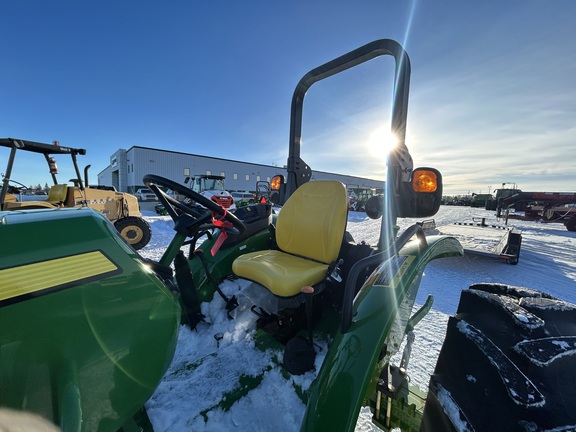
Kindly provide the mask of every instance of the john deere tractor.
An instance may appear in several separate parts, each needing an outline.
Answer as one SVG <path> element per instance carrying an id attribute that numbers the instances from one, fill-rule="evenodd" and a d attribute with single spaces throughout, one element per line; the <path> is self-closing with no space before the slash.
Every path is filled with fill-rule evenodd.
<path id="1" fill-rule="evenodd" d="M 233 214 L 206 197 L 174 181 L 154 175 L 145 175 L 144 184 L 155 192 L 174 222 L 174 236 L 158 261 L 146 260 L 124 242 L 108 218 L 87 206 L 0 212 L 0 407 L 38 414 L 66 431 L 113 431 L 147 426 L 142 406 L 154 391 L 172 359 L 180 327 L 211 326 L 201 307 L 216 297 L 233 320 L 239 295 L 229 295 L 220 288 L 225 278 L 247 281 L 255 294 L 245 311 L 258 315 L 252 344 L 245 342 L 245 348 L 274 359 L 284 374 L 298 375 L 314 368 L 319 339 L 328 342 L 311 389 L 298 394 L 306 405 L 300 431 L 353 431 L 362 406 L 370 407 L 374 423 L 387 432 L 397 427 L 404 431 L 566 431 L 575 429 L 576 395 L 574 358 L 576 333 L 576 307 L 537 290 L 498 284 L 476 284 L 463 291 L 457 314 L 449 320 L 447 336 L 426 396 L 410 387 L 407 369 L 413 330 L 433 305 L 431 296 L 418 310 L 412 310 L 424 270 L 430 260 L 463 255 L 463 248 L 455 238 L 442 235 L 425 236 L 418 223 L 400 232 L 397 218 L 426 218 L 438 212 L 442 195 L 442 175 L 430 167 L 415 168 L 405 141 L 410 73 L 410 59 L 397 41 L 379 39 L 309 71 L 296 86 L 292 101 L 287 177 L 272 180 L 281 210 L 275 213 L 266 201 L 242 207 Z M 337 181 L 311 181 L 312 169 L 299 157 L 304 95 L 314 83 L 380 56 L 392 56 L 395 66 L 391 129 L 400 142 L 388 155 L 385 191 L 366 202 L 366 215 L 380 220 L 378 244 L 357 243 L 347 231 L 347 195 L 345 186 Z M 247 397 L 263 378 L 252 374 L 229 384 L 235 389 L 215 402 L 216 413 Z M 162 190 L 173 190 L 211 211 L 199 214 Z M 399 366 L 391 362 L 406 338 L 406 348 Z M 200 365 L 193 362 L 182 366 L 187 375 Z M 206 357 L 219 356 L 218 343 Z"/>

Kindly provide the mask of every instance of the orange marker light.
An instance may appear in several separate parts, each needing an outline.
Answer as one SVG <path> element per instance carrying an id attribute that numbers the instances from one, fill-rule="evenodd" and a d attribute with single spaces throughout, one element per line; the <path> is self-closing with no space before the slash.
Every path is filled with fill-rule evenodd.
<path id="1" fill-rule="evenodd" d="M 271 179 L 270 184 L 270 188 L 273 190 L 279 190 L 284 180 L 283 176 L 279 175 L 276 175 Z"/>
<path id="2" fill-rule="evenodd" d="M 414 191 L 419 192 L 436 192 L 438 185 L 438 179 L 436 173 L 430 170 L 422 169 L 418 169 L 414 171 L 413 176 L 412 186 Z"/>

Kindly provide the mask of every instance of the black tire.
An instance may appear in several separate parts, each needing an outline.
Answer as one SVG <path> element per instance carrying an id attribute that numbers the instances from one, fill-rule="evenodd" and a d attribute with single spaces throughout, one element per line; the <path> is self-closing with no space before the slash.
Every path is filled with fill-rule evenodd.
<path id="1" fill-rule="evenodd" d="M 497 201 L 495 200 L 487 200 L 485 204 L 485 210 L 489 210 L 492 211 L 496 210 L 497 206 Z"/>
<path id="2" fill-rule="evenodd" d="M 541 292 L 524 288 L 495 284 L 477 284 L 462 292 L 457 314 L 449 319 L 446 337 L 430 385 L 421 431 L 451 431 L 460 430 L 483 431 L 519 431 L 574 430 L 576 407 L 576 370 L 574 366 L 576 347 L 576 305 L 570 304 Z"/>
<path id="3" fill-rule="evenodd" d="M 565 222 L 565 226 L 568 231 L 575 232 L 576 230 L 576 215 L 574 216 L 573 216 Z"/>
<path id="4" fill-rule="evenodd" d="M 151 239 L 152 233 L 150 225 L 143 219 L 139 217 L 131 216 L 117 220 L 114 225 L 120 234 L 122 238 L 136 250 L 141 249 L 147 245 Z"/>
<path id="5" fill-rule="evenodd" d="M 272 192 L 270 195 L 269 199 L 270 203 L 274 204 L 278 204 L 279 202 L 279 193 L 277 192 Z"/>

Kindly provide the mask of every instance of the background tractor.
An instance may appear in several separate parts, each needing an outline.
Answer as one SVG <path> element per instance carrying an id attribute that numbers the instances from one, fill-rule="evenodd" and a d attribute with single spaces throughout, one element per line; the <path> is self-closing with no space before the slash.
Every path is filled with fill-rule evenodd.
<path id="1" fill-rule="evenodd" d="M 193 191 L 210 200 L 227 210 L 232 211 L 236 209 L 235 198 L 226 190 L 224 185 L 225 177 L 223 176 L 203 174 L 190 177 L 186 177 L 183 183 Z M 182 202 L 195 210 L 199 214 L 204 213 L 207 207 L 187 197 L 186 195 L 174 193 L 173 198 Z M 155 207 L 156 214 L 166 215 L 168 212 L 163 204 L 159 203 Z"/>
<path id="2" fill-rule="evenodd" d="M 45 209 L 71 207 L 90 207 L 104 214 L 114 225 L 126 241 L 137 250 L 143 248 L 151 240 L 151 229 L 149 225 L 142 217 L 136 197 L 127 193 L 114 191 L 114 188 L 93 187 L 89 185 L 88 178 L 89 164 L 84 171 L 84 180 L 82 179 L 77 162 L 77 155 L 86 155 L 85 149 L 67 147 L 56 144 L 48 144 L 10 138 L 2 138 L 0 142 L 0 147 L 10 148 L 4 173 L 0 195 L 0 210 L 16 210 Z M 43 155 L 48 165 L 52 183 L 48 191 L 46 200 L 25 200 L 21 195 L 19 200 L 16 195 L 9 193 L 9 186 L 16 185 L 24 189 L 24 185 L 10 178 L 16 158 L 18 152 L 26 152 Z M 68 155 L 71 159 L 73 168 L 76 176 L 67 183 L 59 183 L 56 175 L 59 174 L 55 155 Z"/>

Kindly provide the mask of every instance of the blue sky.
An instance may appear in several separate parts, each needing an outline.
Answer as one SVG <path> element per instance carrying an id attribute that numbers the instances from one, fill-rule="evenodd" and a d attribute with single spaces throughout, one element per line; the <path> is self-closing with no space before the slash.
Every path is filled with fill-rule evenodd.
<path id="1" fill-rule="evenodd" d="M 92 179 L 108 165 L 110 155 L 117 149 L 138 145 L 280 166 L 286 164 L 291 96 L 298 81 L 308 70 L 375 39 L 386 38 L 398 40 L 410 55 L 412 66 L 407 142 L 416 166 L 434 166 L 443 173 L 446 193 L 488 192 L 509 181 L 525 190 L 576 191 L 576 61 L 574 57 L 576 4 L 573 0 L 530 1 L 330 1 L 326 0 L 260 1 L 114 1 L 22 0 L 1 3 L 2 29 L 0 43 L 3 65 L 0 71 L 0 136 L 51 142 L 88 149 L 80 164 L 91 164 Z M 384 179 L 384 151 L 371 149 L 370 136 L 388 122 L 391 86 L 391 60 L 381 58 L 314 85 L 305 98 L 302 157 L 314 169 Z M 45 168 L 31 162 L 11 177 L 26 184 L 46 183 Z M 0 169 L 4 170 L 5 154 L 0 153 Z"/>

